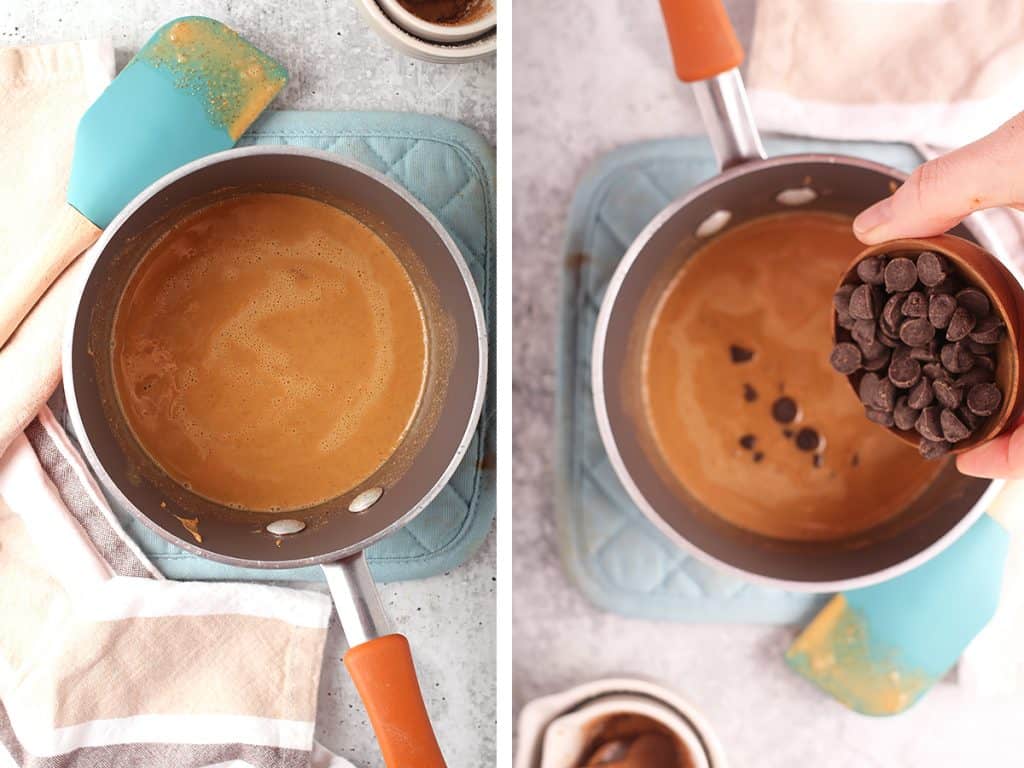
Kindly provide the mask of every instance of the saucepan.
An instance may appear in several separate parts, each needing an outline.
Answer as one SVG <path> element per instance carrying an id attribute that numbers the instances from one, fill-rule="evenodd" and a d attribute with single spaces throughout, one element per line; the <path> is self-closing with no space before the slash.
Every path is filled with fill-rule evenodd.
<path id="1" fill-rule="evenodd" d="M 792 542 L 760 536 L 731 525 L 685 493 L 650 446 L 655 443 L 640 409 L 640 349 L 659 297 L 670 279 L 703 243 L 725 229 L 766 214 L 793 210 L 793 205 L 852 216 L 889 193 L 907 177 L 897 169 L 859 158 L 833 154 L 803 154 L 766 158 L 749 106 L 739 70 L 744 55 L 720 0 L 661 0 L 678 76 L 692 87 L 722 173 L 695 188 L 658 214 L 632 243 L 610 281 L 599 312 L 593 348 L 592 384 L 599 431 L 613 467 L 636 506 L 675 544 L 702 559 L 753 581 L 799 591 L 828 592 L 873 584 L 909 570 L 947 547 L 980 516 L 1002 483 L 962 476 L 949 461 L 927 490 L 893 520 L 856 538 L 818 542 Z M 952 233 L 987 246 L 989 240 L 981 224 L 957 227 Z M 822 324 L 827 333 L 831 307 L 822 307 Z"/>
<path id="2" fill-rule="evenodd" d="M 469 445 L 481 411 L 486 380 L 486 330 L 478 293 L 460 251 L 438 221 L 404 189 L 376 172 L 327 153 L 297 148 L 260 146 L 232 150 L 201 159 L 166 176 L 138 196 L 106 230 L 95 248 L 64 346 L 64 382 L 72 421 L 87 459 L 108 494 L 166 540 L 203 558 L 250 568 L 287 568 L 322 565 L 350 647 L 344 660 L 362 697 L 389 768 L 436 768 L 444 765 L 419 689 L 407 640 L 391 630 L 363 554 L 367 547 L 413 520 L 446 484 Z M 420 298 L 429 334 L 425 393 L 412 425 L 398 448 L 379 470 L 346 494 L 312 508 L 276 514 L 244 513 L 198 496 L 170 479 L 138 445 L 116 401 L 112 383 L 111 336 L 117 303 L 137 263 L 150 244 L 176 220 L 210 202 L 247 191 L 286 192 L 312 197 L 346 210 L 374 229 L 404 263 Z"/>

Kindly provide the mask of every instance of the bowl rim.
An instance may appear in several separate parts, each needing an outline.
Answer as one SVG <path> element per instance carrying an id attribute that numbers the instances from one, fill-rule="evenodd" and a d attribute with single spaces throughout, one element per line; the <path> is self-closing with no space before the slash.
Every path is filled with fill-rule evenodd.
<path id="1" fill-rule="evenodd" d="M 451 44 L 470 41 L 487 33 L 496 26 L 497 16 L 497 0 L 479 0 L 491 3 L 491 9 L 479 17 L 466 23 L 440 24 L 426 20 L 405 8 L 399 0 L 375 0 L 384 12 L 400 27 L 407 32 L 426 41 Z"/>

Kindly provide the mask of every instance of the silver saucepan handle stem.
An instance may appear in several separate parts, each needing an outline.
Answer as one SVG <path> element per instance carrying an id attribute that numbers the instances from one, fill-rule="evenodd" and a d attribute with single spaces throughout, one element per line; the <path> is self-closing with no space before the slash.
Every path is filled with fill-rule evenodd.
<path id="1" fill-rule="evenodd" d="M 334 601 L 348 644 L 352 647 L 391 633 L 390 623 L 363 552 L 334 563 L 322 565 L 326 580 Z"/>
<path id="2" fill-rule="evenodd" d="M 711 78 L 691 83 L 702 118 L 720 168 L 724 170 L 751 160 L 765 158 L 765 153 L 757 127 L 753 119 L 742 78 L 738 69 L 731 69 Z"/>

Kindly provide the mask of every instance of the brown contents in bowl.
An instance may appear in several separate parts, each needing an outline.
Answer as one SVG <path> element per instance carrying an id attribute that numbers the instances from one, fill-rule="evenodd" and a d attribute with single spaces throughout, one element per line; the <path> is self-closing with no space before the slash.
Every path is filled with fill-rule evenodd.
<path id="1" fill-rule="evenodd" d="M 644 409 L 659 452 L 672 475 L 703 505 L 734 525 L 769 537 L 792 540 L 828 540 L 858 534 L 898 515 L 934 480 L 943 464 L 925 462 L 913 448 L 867 422 L 846 381 L 834 375 L 829 364 L 831 330 L 820 309 L 831 300 L 837 277 L 860 249 L 847 217 L 817 212 L 770 215 L 730 228 L 700 248 L 681 269 L 663 294 L 646 338 L 643 366 Z M 736 345 L 753 353 L 738 360 L 730 349 Z M 749 399 L 748 388 L 753 388 L 762 396 Z"/>
<path id="2" fill-rule="evenodd" d="M 923 251 L 870 256 L 857 264 L 853 277 L 832 296 L 838 339 L 830 357 L 833 368 L 856 383 L 867 417 L 879 425 L 917 434 L 920 453 L 927 459 L 939 458 L 984 426 L 986 421 L 1000 410 L 1004 394 L 995 382 L 998 345 L 1004 334 L 1004 324 L 987 295 L 979 288 L 967 285 L 950 260 L 938 253 Z"/>
<path id="3" fill-rule="evenodd" d="M 425 21 L 437 24 L 450 25 L 464 24 L 477 20 L 493 9 L 492 0 L 397 0 L 401 6 Z"/>
<path id="4" fill-rule="evenodd" d="M 596 768 L 603 766 L 610 768 L 691 768 L 694 764 L 688 748 L 663 724 L 643 715 L 620 714 L 609 717 L 593 727 L 595 732 L 590 739 L 579 768 Z"/>
<path id="5" fill-rule="evenodd" d="M 115 317 L 112 363 L 119 402 L 139 443 L 165 472 L 191 491 L 225 505 L 256 511 L 288 510 L 311 506 L 346 492 L 376 471 L 395 451 L 418 409 L 426 371 L 426 329 L 417 293 L 401 262 L 378 235 L 351 215 L 319 201 L 297 195 L 253 193 L 214 203 L 186 217 L 161 237 L 144 256 L 125 289 Z"/>

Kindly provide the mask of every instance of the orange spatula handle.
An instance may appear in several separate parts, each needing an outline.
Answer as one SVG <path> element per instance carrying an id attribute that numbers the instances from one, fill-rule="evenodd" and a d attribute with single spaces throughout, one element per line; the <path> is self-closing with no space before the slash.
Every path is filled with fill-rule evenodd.
<path id="1" fill-rule="evenodd" d="M 408 641 L 401 634 L 391 634 L 370 640 L 351 648 L 344 657 L 344 662 L 356 686 L 373 726 L 387 768 L 445 768 L 445 762 L 439 747 L 422 698 Z"/>
<path id="2" fill-rule="evenodd" d="M 660 0 L 678 77 L 683 81 L 690 83 L 707 79 L 739 66 L 743 61 L 743 51 L 721 0 Z"/>

